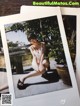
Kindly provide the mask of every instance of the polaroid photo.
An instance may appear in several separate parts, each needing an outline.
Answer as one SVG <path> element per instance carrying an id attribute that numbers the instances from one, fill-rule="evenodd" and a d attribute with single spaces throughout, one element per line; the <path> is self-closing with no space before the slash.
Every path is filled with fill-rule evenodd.
<path id="1" fill-rule="evenodd" d="M 2 42 L 1 33 L 0 34 L 0 101 L 1 99 L 1 94 L 6 94 L 7 93 L 8 94 L 9 93 L 9 89 L 8 85 L 7 76 L 6 66 L 4 54 L 3 46 Z"/>
<path id="2" fill-rule="evenodd" d="M 78 8 L 67 8 L 61 7 L 61 9 L 63 20 L 64 25 L 67 38 L 69 48 L 71 57 L 75 72 L 77 82 L 79 90 L 79 94 L 80 92 L 80 76 L 78 68 L 78 64 L 77 66 L 78 62 L 78 56 L 79 58 L 78 53 L 78 49 L 77 51 L 78 45 L 78 32 L 77 34 L 79 26 L 77 25 L 79 24 L 78 20 L 78 16 L 80 9 Z"/>
<path id="3" fill-rule="evenodd" d="M 77 66 L 76 68 L 77 61 L 76 57 L 78 56 L 76 52 L 77 52 L 77 22 L 78 24 L 77 20 L 77 16 L 79 13 L 79 9 L 77 8 L 61 7 L 59 8 L 61 8 L 61 12 L 64 26 L 67 40 L 70 53 L 71 59 L 73 64 L 74 70 L 76 76 L 77 82 L 79 89 L 80 91 L 80 86 L 79 88 L 80 84 L 79 83 L 80 79 L 80 75 L 78 73 Z M 28 10 L 28 12 L 31 11 L 29 12 L 33 11 L 31 12 L 38 11 L 37 8 L 42 8 L 43 9 L 46 7 L 36 6 L 38 7 L 32 6 L 23 6 L 25 5 L 21 6 L 20 14 L 21 12 L 22 14 L 27 12 Z M 51 8 L 53 7 L 48 7 Z"/>
<path id="4" fill-rule="evenodd" d="M 60 8 L 58 7 L 50 8 L 46 7 L 48 8 L 38 8 L 38 11 L 34 10 L 34 16 L 33 14 L 32 16 L 33 12 L 27 12 L 24 14 L 19 14 L 8 16 L 2 17 L 0 18 L 1 28 L 1 35 L 2 37 L 6 63 L 7 65 L 9 86 L 10 91 L 13 95 L 14 105 L 22 106 L 26 106 L 26 104 L 29 106 L 33 106 L 33 104 L 36 106 L 42 106 L 46 105 L 47 106 L 52 106 L 56 104 L 56 106 L 58 106 L 64 104 L 69 106 L 73 105 L 74 106 L 79 106 L 79 94 L 75 77 L 74 71 L 71 60 L 70 55 L 68 48 L 65 31 L 64 32 L 64 27 L 61 15 Z"/>

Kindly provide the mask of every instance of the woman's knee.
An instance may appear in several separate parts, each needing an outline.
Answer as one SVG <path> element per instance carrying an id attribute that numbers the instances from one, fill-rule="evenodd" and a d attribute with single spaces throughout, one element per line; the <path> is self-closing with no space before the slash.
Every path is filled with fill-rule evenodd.
<path id="1" fill-rule="evenodd" d="M 44 74 L 45 70 L 39 70 L 40 75 L 41 74 Z"/>
<path id="2" fill-rule="evenodd" d="M 49 62 L 47 60 L 43 60 L 43 64 L 46 68 L 47 67 L 49 66 Z"/>

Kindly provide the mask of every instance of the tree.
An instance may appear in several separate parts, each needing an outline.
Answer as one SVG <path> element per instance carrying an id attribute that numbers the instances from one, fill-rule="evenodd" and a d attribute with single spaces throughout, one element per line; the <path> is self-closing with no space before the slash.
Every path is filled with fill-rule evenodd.
<path id="1" fill-rule="evenodd" d="M 62 64 L 66 64 L 66 60 L 65 57 L 62 43 L 61 38 L 61 37 L 58 24 L 57 17 L 55 16 L 53 17 L 52 17 L 37 19 L 33 20 L 20 23 L 13 24 L 13 25 L 9 27 L 11 28 L 6 28 L 6 32 L 11 31 L 16 31 L 20 30 L 26 33 L 27 37 L 32 36 L 34 36 L 35 35 L 38 40 L 42 42 L 45 42 L 47 50 L 46 55 L 46 57 L 50 57 L 48 58 L 52 57 L 55 58 L 57 62 Z M 8 29 L 10 30 L 7 30 Z"/>

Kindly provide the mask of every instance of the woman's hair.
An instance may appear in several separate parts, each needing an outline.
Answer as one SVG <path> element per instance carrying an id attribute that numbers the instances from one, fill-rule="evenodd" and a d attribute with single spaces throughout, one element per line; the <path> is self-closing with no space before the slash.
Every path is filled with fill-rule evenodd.
<path id="1" fill-rule="evenodd" d="M 30 41 L 32 39 L 36 39 L 37 40 L 36 36 L 33 34 L 34 35 L 29 35 L 28 37 L 28 41 Z"/>

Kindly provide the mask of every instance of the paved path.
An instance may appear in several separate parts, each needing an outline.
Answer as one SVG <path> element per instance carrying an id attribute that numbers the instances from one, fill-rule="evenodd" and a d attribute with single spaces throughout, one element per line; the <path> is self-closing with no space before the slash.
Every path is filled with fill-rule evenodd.
<path id="1" fill-rule="evenodd" d="M 25 75 L 13 75 L 13 79 L 14 83 L 13 81 L 14 85 L 15 93 L 16 98 L 25 97 L 38 94 L 50 92 L 60 90 L 69 88 L 69 86 L 68 86 L 64 84 L 63 84 L 62 80 L 58 80 L 60 81 L 53 83 L 49 83 L 45 84 L 47 83 L 43 84 L 35 84 L 28 87 L 24 90 L 19 90 L 17 87 L 17 85 L 18 79 L 22 77 L 23 76 Z M 47 80 L 40 76 L 35 77 L 33 79 L 33 77 L 26 80 L 25 83 L 30 83 L 28 84 L 33 83 L 38 83 L 42 82 L 47 81 Z"/>

